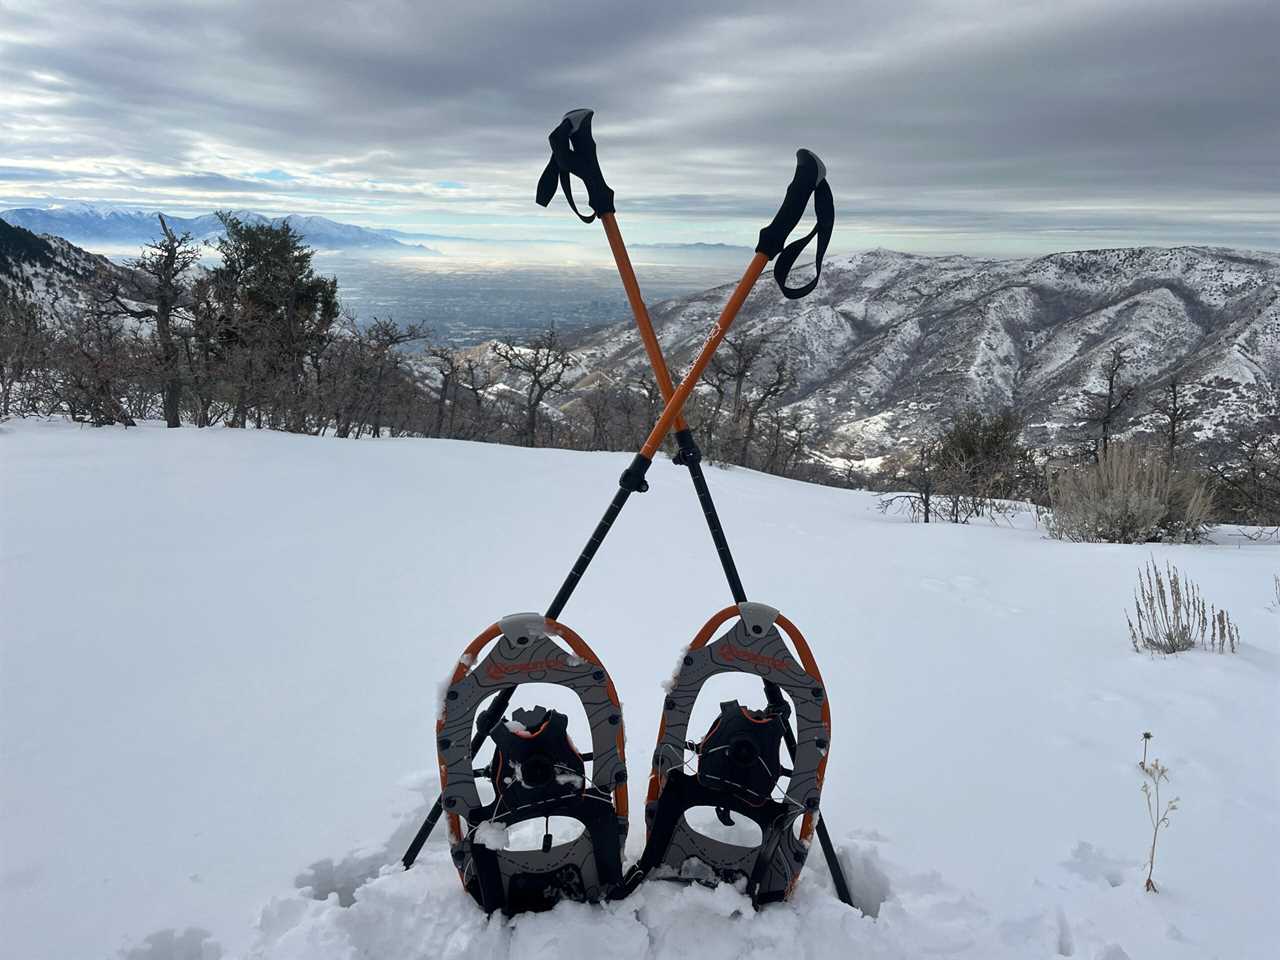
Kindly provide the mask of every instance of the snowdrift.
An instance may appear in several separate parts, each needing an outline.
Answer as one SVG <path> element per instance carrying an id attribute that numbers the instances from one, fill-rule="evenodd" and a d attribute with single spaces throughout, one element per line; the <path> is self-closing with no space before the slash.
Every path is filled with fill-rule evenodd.
<path id="1" fill-rule="evenodd" d="M 811 641 L 831 692 L 834 734 L 823 807 L 863 912 L 839 905 L 820 857 L 812 857 L 793 902 L 754 914 L 738 891 L 648 883 L 633 899 L 603 908 L 568 903 L 545 915 L 486 920 L 459 887 L 439 834 L 407 874 L 395 864 L 436 790 L 432 736 L 438 689 L 464 644 L 499 615 L 546 606 L 630 456 L 527 450 L 442 441 L 352 442 L 230 430 L 90 430 L 63 423 L 0 424 L 0 913 L 7 957 L 147 959 L 564 956 L 603 945 L 612 957 L 913 957 L 1260 958 L 1276 955 L 1272 906 L 1280 870 L 1280 615 L 1269 608 L 1280 550 L 1223 533 L 1217 546 L 1147 548 L 1047 541 L 1028 516 L 1009 526 L 916 526 L 876 513 L 874 497 L 725 469 L 709 475 L 749 592 L 795 619 Z M 642 788 L 666 680 L 682 645 L 728 597 L 684 471 L 656 464 L 650 493 L 634 499 L 563 617 L 604 657 L 623 698 L 632 770 L 632 856 L 640 849 Z M 1175 562 L 1240 623 L 1242 652 L 1153 659 L 1131 651 L 1123 616 L 1139 566 L 1151 556 Z M 1141 890 L 1150 831 L 1136 770 L 1146 729 L 1181 801 L 1157 853 L 1158 896 Z"/>

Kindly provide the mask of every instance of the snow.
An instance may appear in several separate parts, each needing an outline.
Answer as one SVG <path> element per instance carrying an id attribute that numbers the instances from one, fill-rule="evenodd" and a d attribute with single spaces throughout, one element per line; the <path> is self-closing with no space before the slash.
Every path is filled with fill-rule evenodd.
<path id="1" fill-rule="evenodd" d="M 7 956 L 151 958 L 557 957 L 601 943 L 619 957 L 698 957 L 1206 958 L 1245 960 L 1275 956 L 1274 892 L 1280 877 L 1280 614 L 1271 609 L 1280 550 L 1225 533 L 1217 546 L 1151 548 L 1050 542 L 1024 514 L 1011 526 L 919 526 L 877 513 L 873 496 L 794 483 L 738 469 L 708 473 L 751 596 L 781 608 L 807 634 L 830 689 L 834 732 L 823 809 L 862 913 L 839 904 L 816 849 L 792 902 L 753 913 L 739 891 L 652 882 L 618 905 L 563 904 L 547 914 L 487 920 L 461 890 L 440 830 L 408 873 L 396 863 L 436 793 L 433 694 L 467 642 L 499 616 L 544 605 L 607 503 L 630 454 L 587 454 L 437 441 L 345 441 L 226 430 L 90 430 L 63 423 L 0 424 L 0 914 Z M 707 617 L 729 600 L 684 472 L 659 462 L 646 495 L 634 498 L 562 618 L 603 656 L 626 708 L 633 821 L 628 854 L 638 853 L 647 764 L 673 659 Z M 1172 560 L 1240 624 L 1242 652 L 1155 659 L 1131 651 L 1123 616 L 1139 566 Z M 1156 855 L 1157 896 L 1141 890 L 1149 830 L 1137 766 L 1146 729 L 1181 801 Z M 759 699 L 751 686 L 704 691 L 709 718 L 721 698 Z"/>
<path id="2" fill-rule="evenodd" d="M 789 412 L 814 417 L 855 455 L 886 455 L 953 414 L 959 405 L 1014 405 L 1047 426 L 1025 438 L 1035 446 L 1053 446 L 1075 431 L 1073 407 L 1062 399 L 1083 395 L 1112 346 L 1128 347 L 1135 411 L 1174 373 L 1208 397 L 1193 432 L 1208 441 L 1221 423 L 1255 415 L 1280 382 L 1280 327 L 1277 323 L 1280 256 L 1202 247 L 1073 251 L 1032 259 L 991 260 L 962 257 L 930 257 L 874 250 L 828 261 L 817 290 L 803 301 L 786 301 L 771 283 L 762 282 L 747 301 L 734 328 L 738 337 L 768 338 L 763 363 L 784 358 L 796 383 L 783 399 Z M 653 305 L 652 312 L 667 359 L 677 368 L 691 360 L 728 291 L 722 288 Z M 590 334 L 580 384 L 596 370 L 645 375 L 648 363 L 629 321 Z"/>
<path id="3" fill-rule="evenodd" d="M 472 837 L 477 845 L 497 850 L 501 850 L 507 847 L 509 841 L 508 830 L 501 824 L 494 821 L 487 821 L 477 826 L 472 832 Z"/>

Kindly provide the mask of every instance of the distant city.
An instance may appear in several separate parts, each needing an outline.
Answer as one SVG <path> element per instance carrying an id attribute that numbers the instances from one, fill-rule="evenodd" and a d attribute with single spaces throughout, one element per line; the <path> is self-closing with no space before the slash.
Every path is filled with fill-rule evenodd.
<path id="1" fill-rule="evenodd" d="M 554 326 L 568 333 L 624 321 L 631 317 L 614 268 L 589 264 L 521 266 L 458 262 L 443 260 L 386 259 L 321 254 L 315 259 L 319 271 L 338 277 L 341 302 L 361 321 L 387 317 L 403 324 L 424 323 L 432 329 L 436 341 L 462 346 L 493 338 L 524 336 Z M 647 265 L 640 279 L 650 304 L 736 280 L 733 270 L 701 264 L 693 266 Z"/>
<path id="2" fill-rule="evenodd" d="M 579 245 L 550 240 L 514 243 L 491 239 L 373 229 L 314 216 L 269 217 L 241 209 L 233 215 L 248 222 L 288 222 L 316 251 L 314 264 L 321 273 L 337 277 L 342 305 L 364 323 L 376 318 L 428 325 L 434 342 L 462 346 L 493 338 L 520 338 L 553 325 L 567 333 L 626 320 L 630 315 L 603 237 L 585 229 Z M 0 210 L 0 219 L 40 234 L 56 236 L 125 264 L 160 235 L 158 212 L 79 202 Z M 750 256 L 750 248 L 707 243 L 634 245 L 633 255 L 646 297 L 651 304 L 736 280 Z M 210 245 L 223 230 L 215 215 L 181 216 L 165 214 L 172 228 Z"/>

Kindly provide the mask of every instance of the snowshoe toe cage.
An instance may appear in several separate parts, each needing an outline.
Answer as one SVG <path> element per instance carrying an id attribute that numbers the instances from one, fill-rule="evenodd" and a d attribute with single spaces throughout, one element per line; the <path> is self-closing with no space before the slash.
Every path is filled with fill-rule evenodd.
<path id="1" fill-rule="evenodd" d="M 746 890 L 755 906 L 788 898 L 805 861 L 818 809 L 830 735 L 830 717 L 822 680 L 804 637 L 784 616 L 763 604 L 744 602 L 720 611 L 705 625 L 684 654 L 667 697 L 653 761 L 646 807 L 647 842 L 641 860 L 630 872 L 622 891 L 629 892 L 650 872 L 660 868 L 679 879 L 746 880 Z M 753 674 L 764 680 L 770 705 L 763 711 L 747 710 L 736 701 L 722 702 L 720 715 L 699 744 L 686 741 L 693 705 L 703 684 L 713 676 L 732 672 Z M 748 847 L 704 835 L 691 826 L 684 814 L 694 807 L 713 807 L 722 823 L 733 824 L 733 813 L 751 820 L 760 828 L 760 843 Z M 779 759 L 780 743 L 790 732 L 790 709 L 782 693 L 794 704 L 796 749 L 792 769 L 783 768 Z M 693 753 L 697 768 L 689 771 L 684 760 L 687 747 Z M 735 616 L 737 621 L 712 642 L 710 636 Z M 788 648 L 778 628 L 786 633 L 799 655 L 799 662 Z M 782 776 L 789 778 L 785 792 L 777 787 Z"/>
<path id="2" fill-rule="evenodd" d="M 507 617 L 484 632 L 465 650 L 445 694 L 437 731 L 437 748 L 452 858 L 465 888 L 488 913 L 499 909 L 508 914 L 548 909 L 561 900 L 597 901 L 605 898 L 622 879 L 621 858 L 627 830 L 627 803 L 623 724 L 620 705 L 611 679 L 593 652 L 574 631 L 536 613 Z M 508 718 L 479 718 L 492 723 L 487 736 L 495 743 L 492 761 L 482 770 L 473 769 L 472 734 L 482 702 L 522 683 L 556 684 L 573 690 L 583 705 L 591 731 L 591 751 L 580 753 L 570 738 L 566 715 L 540 706 L 514 710 Z M 549 831 L 540 850 L 505 849 L 506 830 L 524 821 L 567 816 L 585 827 L 577 837 L 557 844 Z M 483 804 L 476 779 L 489 779 L 495 799 Z"/>

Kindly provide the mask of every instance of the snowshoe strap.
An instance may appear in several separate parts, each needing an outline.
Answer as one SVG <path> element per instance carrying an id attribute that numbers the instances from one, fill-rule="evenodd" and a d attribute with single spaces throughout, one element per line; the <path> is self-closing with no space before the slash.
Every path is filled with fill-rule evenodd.
<path id="1" fill-rule="evenodd" d="M 614 212 L 613 193 L 605 181 L 601 172 L 591 131 L 592 109 L 581 109 L 568 112 L 549 136 L 552 155 L 539 180 L 536 193 L 536 202 L 541 206 L 547 207 L 556 193 L 557 182 L 574 214 L 585 223 L 592 223 L 598 215 Z M 589 205 L 594 213 L 585 217 L 576 204 L 571 185 L 570 176 L 576 176 L 583 181 L 587 189 Z"/>
<path id="2" fill-rule="evenodd" d="M 769 827 L 762 830 L 762 842 L 744 891 L 757 908 L 766 903 L 777 902 L 785 899 L 785 892 L 781 891 L 762 889 L 766 884 L 768 873 L 786 833 L 791 830 L 795 820 L 801 815 L 802 811 L 793 809 L 781 813 Z"/>
<path id="3" fill-rule="evenodd" d="M 817 155 L 801 148 L 797 153 L 797 167 L 782 204 L 772 222 L 761 230 L 756 251 L 776 260 L 774 268 L 774 278 L 784 296 L 789 299 L 804 298 L 816 288 L 834 224 L 834 200 L 826 175 L 826 167 Z M 787 278 L 801 252 L 816 237 L 815 277 L 808 283 L 799 287 L 788 287 Z M 786 239 L 799 223 L 807 208 L 810 195 L 814 200 L 815 227 L 807 234 L 787 245 Z"/>

